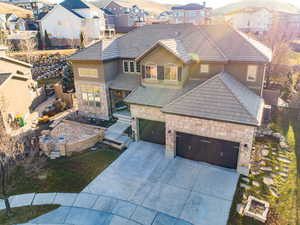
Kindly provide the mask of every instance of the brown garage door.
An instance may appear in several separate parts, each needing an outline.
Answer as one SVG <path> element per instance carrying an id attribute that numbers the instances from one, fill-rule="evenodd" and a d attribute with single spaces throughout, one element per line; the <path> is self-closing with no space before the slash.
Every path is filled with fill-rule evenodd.
<path id="1" fill-rule="evenodd" d="M 193 160 L 206 162 L 211 164 L 228 168 L 236 169 L 237 165 L 238 156 L 239 150 L 239 143 L 210 138 L 193 135 L 189 134 L 181 133 L 177 133 L 176 140 L 176 153 L 178 156 Z"/>

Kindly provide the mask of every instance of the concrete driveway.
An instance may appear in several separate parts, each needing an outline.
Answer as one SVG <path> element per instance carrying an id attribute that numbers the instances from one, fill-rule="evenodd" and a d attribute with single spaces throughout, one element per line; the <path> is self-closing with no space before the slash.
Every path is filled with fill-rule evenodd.
<path id="1" fill-rule="evenodd" d="M 83 192 L 91 194 L 101 195 L 124 201 L 136 206 L 141 210 L 146 209 L 157 213 L 161 213 L 196 225 L 226 225 L 239 176 L 235 171 L 185 159 L 178 157 L 174 159 L 166 159 L 164 155 L 164 147 L 159 145 L 139 141 L 131 144 L 129 148 L 110 166 L 85 188 Z M 155 220 L 153 215 L 153 219 L 146 222 L 138 221 L 142 224 L 154 224 Z M 141 213 L 133 213 L 145 218 Z M 165 225 L 170 223 L 161 223 L 161 225 Z"/>

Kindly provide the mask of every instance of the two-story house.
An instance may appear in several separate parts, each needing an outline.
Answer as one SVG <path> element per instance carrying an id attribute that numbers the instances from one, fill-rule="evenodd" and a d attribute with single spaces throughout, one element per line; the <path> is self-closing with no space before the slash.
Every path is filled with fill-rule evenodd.
<path id="1" fill-rule="evenodd" d="M 53 41 L 56 41 L 57 45 L 65 45 L 71 42 L 75 42 L 79 44 L 80 37 L 80 33 L 83 33 L 86 41 L 99 40 L 104 36 L 106 27 L 106 23 L 104 14 L 103 10 L 100 9 L 90 3 L 83 0 L 65 0 L 57 5 L 39 20 L 40 29 L 43 36 L 46 30 L 48 34 Z"/>
<path id="2" fill-rule="evenodd" d="M 203 5 L 192 3 L 181 6 L 175 6 L 171 8 L 173 13 L 172 14 L 172 19 L 169 21 L 174 24 L 185 23 L 191 23 L 195 25 L 206 24 L 209 19 L 212 10 L 211 9 L 206 7 L 206 3 L 204 1 Z"/>
<path id="3" fill-rule="evenodd" d="M 240 173 L 248 175 L 253 138 L 256 128 L 261 125 L 264 103 L 262 95 L 266 64 L 270 62 L 272 55 L 271 51 L 265 46 L 228 26 L 222 25 L 205 25 L 197 26 L 190 24 L 159 24 L 144 26 L 114 40 L 104 40 L 76 53 L 69 58 L 73 65 L 75 77 L 76 94 L 79 102 L 79 113 L 91 117 L 109 119 L 122 101 L 129 105 L 130 115 L 132 119 L 132 126 L 136 140 L 142 140 L 164 145 L 167 157 L 181 156 L 193 160 L 202 161 L 217 165 L 235 169 Z"/>

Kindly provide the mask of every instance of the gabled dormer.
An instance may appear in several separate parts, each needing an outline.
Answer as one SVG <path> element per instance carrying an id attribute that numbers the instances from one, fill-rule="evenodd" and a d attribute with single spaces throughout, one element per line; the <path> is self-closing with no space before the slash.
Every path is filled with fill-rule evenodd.
<path id="1" fill-rule="evenodd" d="M 170 86 L 178 87 L 182 87 L 188 78 L 188 66 L 192 60 L 186 51 L 182 44 L 180 40 L 172 39 L 162 39 L 157 42 L 151 47 L 137 57 L 136 62 L 141 66 L 142 84 L 145 85 Z"/>

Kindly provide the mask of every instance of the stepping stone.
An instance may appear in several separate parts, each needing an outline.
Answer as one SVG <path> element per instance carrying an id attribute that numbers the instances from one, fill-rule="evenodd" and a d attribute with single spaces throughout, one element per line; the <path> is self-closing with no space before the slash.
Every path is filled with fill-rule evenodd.
<path id="1" fill-rule="evenodd" d="M 284 167 L 282 170 L 283 172 L 288 173 L 289 172 L 289 168 L 288 167 Z"/>
<path id="2" fill-rule="evenodd" d="M 245 183 L 249 183 L 250 179 L 249 181 L 249 178 L 245 177 L 244 176 L 241 180 L 245 182 Z"/>
<path id="3" fill-rule="evenodd" d="M 278 191 L 273 187 L 272 187 L 269 189 L 272 195 L 277 198 L 279 197 Z"/>
<path id="4" fill-rule="evenodd" d="M 275 166 L 275 170 L 279 170 L 279 166 Z"/>
<path id="5" fill-rule="evenodd" d="M 276 152 L 272 152 L 272 155 L 277 155 L 277 153 Z"/>
<path id="6" fill-rule="evenodd" d="M 265 149 L 262 150 L 262 155 L 265 156 L 267 156 L 269 154 L 269 150 Z"/>
<path id="7" fill-rule="evenodd" d="M 74 193 L 57 193 L 53 202 L 53 204 L 56 204 L 64 206 L 73 206 L 74 203 L 76 199 L 78 194 Z"/>
<path id="8" fill-rule="evenodd" d="M 253 181 L 252 184 L 257 187 L 261 186 L 260 185 L 260 183 L 256 181 Z"/>
<path id="9" fill-rule="evenodd" d="M 288 145 L 283 141 L 280 142 L 280 147 L 284 149 L 288 148 Z"/>
<path id="10" fill-rule="evenodd" d="M 283 162 L 287 164 L 291 163 L 291 160 L 287 158 L 283 157 L 278 157 L 277 159 L 281 162 Z"/>
<path id="11" fill-rule="evenodd" d="M 265 166 L 266 164 L 266 162 L 265 161 L 261 161 L 259 164 L 262 166 Z"/>
<path id="12" fill-rule="evenodd" d="M 32 205 L 42 205 L 53 204 L 54 198 L 55 200 L 56 193 L 38 193 L 40 194 L 36 194 L 33 201 Z"/>
<path id="13" fill-rule="evenodd" d="M 29 206 L 31 205 L 35 195 L 35 193 L 31 193 L 29 194 L 25 194 L 17 195 L 13 196 L 13 201 L 12 199 L 11 206 L 12 208 L 25 206 Z"/>
<path id="14" fill-rule="evenodd" d="M 272 148 L 273 151 L 277 151 L 277 148 Z"/>
<path id="15" fill-rule="evenodd" d="M 270 177 L 263 177 L 263 183 L 267 185 L 268 186 L 273 185 L 274 184 L 274 180 Z"/>
<path id="16" fill-rule="evenodd" d="M 79 194 L 78 194 L 77 198 L 73 206 L 77 207 L 86 208 L 92 208 L 96 201 L 98 197 L 97 195 L 86 193 L 81 193 Z"/>
<path id="17" fill-rule="evenodd" d="M 250 185 L 244 184 L 246 183 L 241 183 L 240 186 L 241 188 L 245 188 L 247 190 L 251 188 Z"/>
<path id="18" fill-rule="evenodd" d="M 251 174 L 255 175 L 259 175 L 261 173 L 258 171 L 251 171 Z"/>
<path id="19" fill-rule="evenodd" d="M 260 169 L 263 171 L 272 171 L 272 167 L 261 167 Z"/>
<path id="20" fill-rule="evenodd" d="M 279 174 L 279 175 L 283 177 L 288 177 L 288 173 L 281 171 L 277 173 Z"/>
<path id="21" fill-rule="evenodd" d="M 268 157 L 262 157 L 263 160 L 267 161 L 271 161 L 272 159 Z"/>

